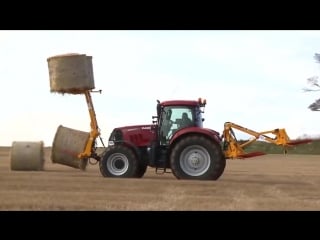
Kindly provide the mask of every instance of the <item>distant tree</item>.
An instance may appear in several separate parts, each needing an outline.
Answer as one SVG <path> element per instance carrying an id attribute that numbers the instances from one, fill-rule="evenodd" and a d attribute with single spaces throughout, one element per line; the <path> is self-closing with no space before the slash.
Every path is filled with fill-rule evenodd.
<path id="1" fill-rule="evenodd" d="M 307 79 L 307 83 L 312 87 L 308 88 L 306 88 L 302 89 L 306 92 L 309 92 L 320 91 L 319 77 L 318 76 L 314 76 Z M 310 104 L 308 108 L 313 111 L 320 111 L 320 99 L 316 99 L 314 103 Z M 315 53 L 314 58 L 318 64 L 319 62 L 320 64 L 320 54 L 316 53 Z"/>

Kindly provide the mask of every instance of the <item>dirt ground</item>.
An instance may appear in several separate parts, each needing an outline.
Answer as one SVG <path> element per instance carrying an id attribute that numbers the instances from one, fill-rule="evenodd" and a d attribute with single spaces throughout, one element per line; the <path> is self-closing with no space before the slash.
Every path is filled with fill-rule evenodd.
<path id="1" fill-rule="evenodd" d="M 155 210 L 159 211 L 174 210 L 237 210 L 320 210 L 320 155 L 267 155 L 244 160 L 227 160 L 227 165 L 224 173 L 218 181 L 201 181 L 179 180 L 173 177 L 172 173 L 156 174 L 154 169 L 150 168 L 142 179 L 121 179 L 105 178 L 101 175 L 97 165 L 88 165 L 86 172 L 59 164 L 53 164 L 50 159 L 50 149 L 46 149 L 44 171 L 10 171 L 10 147 L 0 147 L 0 210 L 4 211 L 9 210 L 78 210 L 82 211 L 91 210 L 95 211 L 124 210 Z"/>

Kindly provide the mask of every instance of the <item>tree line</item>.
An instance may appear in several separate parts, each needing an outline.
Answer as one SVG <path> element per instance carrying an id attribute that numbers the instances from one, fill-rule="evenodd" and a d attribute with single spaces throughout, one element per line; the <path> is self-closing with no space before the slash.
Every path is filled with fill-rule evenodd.
<path id="1" fill-rule="evenodd" d="M 307 79 L 307 83 L 311 86 L 308 88 L 306 88 L 302 89 L 306 92 L 309 92 L 320 91 L 319 77 L 318 76 L 314 76 Z M 308 108 L 312 111 L 320 111 L 320 99 L 318 99 L 308 106 Z M 319 62 L 320 64 L 320 55 L 319 53 L 315 53 L 314 58 L 318 64 Z"/>

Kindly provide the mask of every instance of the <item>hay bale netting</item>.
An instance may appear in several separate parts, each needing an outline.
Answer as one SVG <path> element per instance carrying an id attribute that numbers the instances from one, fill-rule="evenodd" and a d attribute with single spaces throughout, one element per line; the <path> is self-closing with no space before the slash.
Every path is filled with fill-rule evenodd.
<path id="1" fill-rule="evenodd" d="M 28 142 L 16 141 L 12 143 L 11 152 L 11 170 L 22 171 L 42 171 L 44 167 L 44 146 L 43 141 L 37 142 Z"/>
<path id="2" fill-rule="evenodd" d="M 84 54 L 66 54 L 50 57 L 47 59 L 49 71 L 50 82 L 50 86 L 51 92 L 78 94 L 82 93 L 86 90 L 90 90 L 95 88 L 94 83 L 93 67 L 92 62 L 92 57 Z"/>
<path id="3" fill-rule="evenodd" d="M 75 168 L 82 169 L 80 170 L 85 170 L 89 159 L 79 159 L 78 154 L 83 152 L 88 141 L 90 136 L 89 132 L 85 132 L 65 127 L 61 125 L 57 129 L 52 146 L 51 159 L 53 163 L 57 163 Z"/>

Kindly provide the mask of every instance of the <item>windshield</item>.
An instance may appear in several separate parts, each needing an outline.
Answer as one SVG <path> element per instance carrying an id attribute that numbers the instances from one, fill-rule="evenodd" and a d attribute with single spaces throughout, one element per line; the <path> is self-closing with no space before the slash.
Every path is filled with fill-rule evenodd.
<path id="1" fill-rule="evenodd" d="M 202 127 L 202 117 L 201 112 L 199 108 L 190 107 L 186 106 L 168 106 L 163 108 L 160 119 L 161 124 L 160 129 L 160 145 L 166 145 L 174 134 L 174 133 L 180 129 L 187 127 L 195 126 Z"/>

